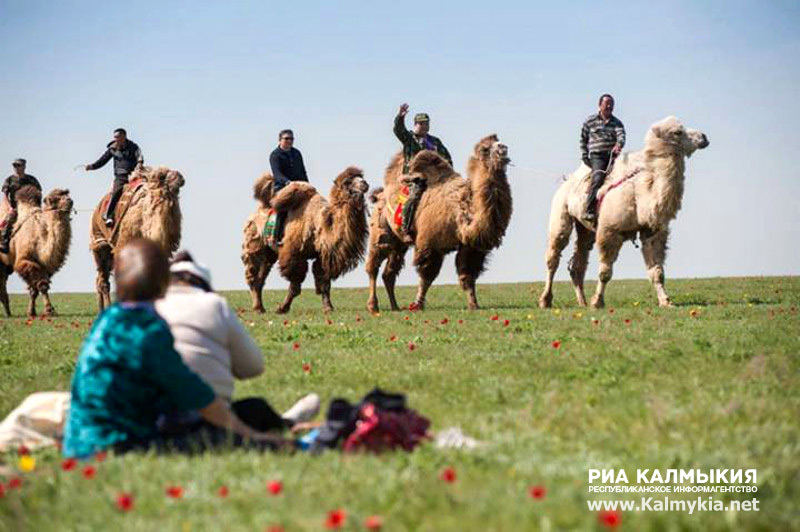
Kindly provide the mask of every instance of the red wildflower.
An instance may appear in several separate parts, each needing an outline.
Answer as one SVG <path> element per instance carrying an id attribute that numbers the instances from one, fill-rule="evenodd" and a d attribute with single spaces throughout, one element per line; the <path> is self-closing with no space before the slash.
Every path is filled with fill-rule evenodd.
<path id="1" fill-rule="evenodd" d="M 458 324 L 463 324 L 463 319 L 459 319 L 458 322 Z"/>
<path id="2" fill-rule="evenodd" d="M 104 462 L 107 457 L 107 451 L 101 451 L 97 453 L 96 452 L 95 457 L 94 457 L 97 462 Z"/>
<path id="3" fill-rule="evenodd" d="M 455 469 L 451 467 L 448 467 L 441 471 L 439 478 L 445 482 L 450 483 L 454 483 L 456 480 L 456 474 Z"/>
<path id="4" fill-rule="evenodd" d="M 413 342 L 409 342 L 408 344 L 408 348 L 410 351 L 414 351 L 416 347 L 416 346 Z"/>
<path id="5" fill-rule="evenodd" d="M 229 493 L 229 488 L 225 485 L 223 485 L 219 487 L 217 491 L 217 495 L 222 498 L 228 497 Z"/>
<path id="6" fill-rule="evenodd" d="M 123 511 L 129 511 L 133 508 L 134 504 L 134 498 L 132 494 L 128 493 L 122 493 L 117 496 L 115 501 L 117 508 Z"/>
<path id="7" fill-rule="evenodd" d="M 391 337 L 390 335 L 389 341 L 392 341 L 393 342 L 397 340 L 397 336 L 396 335 L 392 335 Z"/>
<path id="8" fill-rule="evenodd" d="M 10 478 L 8 484 L 8 488 L 13 489 L 17 489 L 21 487 L 22 483 L 22 478 L 17 476 L 15 476 Z"/>
<path id="9" fill-rule="evenodd" d="M 592 323 L 593 325 L 597 325 L 599 324 L 599 320 L 595 318 L 592 319 Z"/>
<path id="10" fill-rule="evenodd" d="M 408 309 L 409 311 L 414 312 L 420 309 L 420 305 L 415 301 L 415 302 L 410 303 Z"/>
<path id="11" fill-rule="evenodd" d="M 440 324 L 444 325 L 448 324 L 449 321 L 448 318 L 444 317 L 440 322 Z"/>
<path id="12" fill-rule="evenodd" d="M 278 495 L 282 492 L 283 486 L 281 481 L 272 481 L 267 484 L 267 489 L 270 494 L 274 495 Z"/>
<path id="13" fill-rule="evenodd" d="M 546 488 L 540 485 L 536 485 L 529 488 L 529 494 L 531 498 L 539 500 L 545 498 L 546 494 Z"/>
<path id="14" fill-rule="evenodd" d="M 295 350 L 296 351 L 300 349 L 300 343 L 298 342 L 294 342 L 292 346 L 293 350 Z"/>
<path id="15" fill-rule="evenodd" d="M 302 366 L 302 370 L 306 373 L 311 373 L 311 364 L 309 363 L 304 363 Z"/>
<path id="16" fill-rule="evenodd" d="M 608 314 L 612 314 L 616 311 L 612 308 L 610 308 L 608 312 L 610 313 Z"/>
<path id="17" fill-rule="evenodd" d="M 289 321 L 288 320 L 284 320 L 283 324 L 284 326 L 288 326 L 289 325 Z"/>
<path id="18" fill-rule="evenodd" d="M 94 466 L 88 465 L 82 469 L 82 473 L 83 477 L 87 479 L 91 479 L 95 477 L 96 473 L 96 469 Z"/>
<path id="19" fill-rule="evenodd" d="M 696 309 L 692 309 L 690 312 L 690 316 L 694 318 L 696 318 L 699 314 L 699 313 Z"/>
<path id="20" fill-rule="evenodd" d="M 503 322 L 503 326 L 509 326 L 510 322 L 510 320 L 506 319 Z"/>
<path id="21" fill-rule="evenodd" d="M 425 321 L 424 319 L 424 324 L 430 324 L 430 320 L 426 319 Z"/>
<path id="22" fill-rule="evenodd" d="M 499 320 L 499 316 L 496 314 L 495 315 L 491 316 L 490 320 L 495 321 Z"/>
<path id="23" fill-rule="evenodd" d="M 631 319 L 625 319 L 624 322 L 626 325 L 630 325 L 631 323 Z"/>
<path id="24" fill-rule="evenodd" d="M 333 321 L 329 319 L 326 319 L 327 326 L 328 325 L 332 325 L 333 323 Z"/>
<path id="25" fill-rule="evenodd" d="M 70 458 L 63 460 L 61 464 L 61 469 L 64 471 L 70 471 L 74 470 L 77 464 L 77 460 L 74 458 Z"/>
<path id="26" fill-rule="evenodd" d="M 5 487 L 1 482 L 0 484 L 0 498 L 3 498 L 5 495 Z"/>
<path id="27" fill-rule="evenodd" d="M 609 528 L 615 528 L 621 524 L 622 516 L 620 511 L 614 510 L 603 510 L 598 513 L 598 519 L 601 525 L 605 526 Z"/>
<path id="28" fill-rule="evenodd" d="M 165 491 L 166 495 L 169 497 L 177 499 L 182 498 L 184 494 L 184 489 L 180 486 L 174 485 L 172 486 L 168 486 Z"/>
<path id="29" fill-rule="evenodd" d="M 20 456 L 27 455 L 31 454 L 29 448 L 24 445 L 20 445 L 17 449 L 17 454 Z"/>
<path id="30" fill-rule="evenodd" d="M 373 515 L 366 518 L 364 522 L 364 527 L 368 530 L 373 531 L 377 531 L 381 530 L 383 523 L 381 516 Z"/>
<path id="31" fill-rule="evenodd" d="M 284 528 L 280 525 L 270 525 L 272 526 L 268 526 L 265 530 L 265 532 L 284 532 Z"/>
<path id="32" fill-rule="evenodd" d="M 551 345 L 555 349 L 559 349 L 561 345 L 561 341 L 558 340 L 554 340 Z"/>
<path id="33" fill-rule="evenodd" d="M 328 512 L 326 521 L 325 522 L 325 527 L 329 529 L 337 529 L 341 528 L 344 524 L 346 520 L 346 512 L 342 509 L 336 509 Z"/>
<path id="34" fill-rule="evenodd" d="M 29 326 L 32 325 L 33 321 L 33 320 L 29 318 L 30 319 L 27 319 L 25 323 L 27 325 L 25 326 Z"/>
<path id="35" fill-rule="evenodd" d="M 404 320 L 408 321 L 409 320 L 409 316 L 407 314 L 405 317 L 404 315 Z"/>
<path id="36" fill-rule="evenodd" d="M 360 315 L 356 315 L 355 321 L 358 322 L 362 321 L 362 317 L 361 319 Z"/>

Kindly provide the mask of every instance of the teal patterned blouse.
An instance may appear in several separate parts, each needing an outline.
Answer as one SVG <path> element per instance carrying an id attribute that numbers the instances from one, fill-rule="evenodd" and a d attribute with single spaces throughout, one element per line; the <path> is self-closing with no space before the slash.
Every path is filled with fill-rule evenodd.
<path id="1" fill-rule="evenodd" d="M 66 457 L 86 457 L 120 442 L 145 442 L 156 436 L 156 420 L 159 414 L 173 410 L 184 411 L 201 409 L 209 405 L 215 398 L 213 390 L 185 365 L 173 346 L 174 340 L 167 324 L 158 315 L 151 304 L 114 304 L 98 317 L 82 347 L 73 376 L 71 405 L 64 436 L 63 451 Z"/>

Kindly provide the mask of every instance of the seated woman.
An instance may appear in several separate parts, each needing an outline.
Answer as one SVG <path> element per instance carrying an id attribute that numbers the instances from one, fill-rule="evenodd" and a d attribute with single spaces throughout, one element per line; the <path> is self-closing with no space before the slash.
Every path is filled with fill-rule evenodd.
<path id="1" fill-rule="evenodd" d="M 225 442 L 262 448 L 274 448 L 288 444 L 279 436 L 255 430 L 241 421 L 231 409 L 229 404 L 185 365 L 173 346 L 173 337 L 166 322 L 154 311 L 153 301 L 164 293 L 169 279 L 169 261 L 159 246 L 148 240 L 140 239 L 132 242 L 117 253 L 114 266 L 117 302 L 98 317 L 81 349 L 72 381 L 71 405 L 64 436 L 63 451 L 66 456 L 84 458 L 106 449 L 113 449 L 119 452 L 147 448 L 187 450 L 203 449 L 206 445 Z M 164 411 L 175 410 L 196 410 L 212 429 L 196 439 L 186 435 L 170 439 L 159 437 L 156 420 Z"/>
<path id="2" fill-rule="evenodd" d="M 170 285 L 164 297 L 156 302 L 156 310 L 169 325 L 175 340 L 175 347 L 186 365 L 207 382 L 218 395 L 230 403 L 233 410 L 242 421 L 258 431 L 281 430 L 313 418 L 319 410 L 319 397 L 310 393 L 281 416 L 264 399 L 256 397 L 233 401 L 234 379 L 246 379 L 258 376 L 264 371 L 264 356 L 224 298 L 212 291 L 210 271 L 196 262 L 188 252 L 182 251 L 176 255 L 170 268 Z M 166 432 L 181 431 L 179 427 L 198 422 L 198 416 L 183 412 L 167 415 L 162 427 Z"/>

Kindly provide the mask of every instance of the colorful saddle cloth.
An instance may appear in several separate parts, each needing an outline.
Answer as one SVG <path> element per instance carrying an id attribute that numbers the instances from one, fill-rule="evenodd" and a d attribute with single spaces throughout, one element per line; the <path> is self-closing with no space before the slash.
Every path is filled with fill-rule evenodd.
<path id="1" fill-rule="evenodd" d="M 408 201 L 409 195 L 409 188 L 407 185 L 400 188 L 395 198 L 396 207 L 393 218 L 393 222 L 397 229 L 402 229 L 403 221 L 403 210 L 404 204 Z"/>

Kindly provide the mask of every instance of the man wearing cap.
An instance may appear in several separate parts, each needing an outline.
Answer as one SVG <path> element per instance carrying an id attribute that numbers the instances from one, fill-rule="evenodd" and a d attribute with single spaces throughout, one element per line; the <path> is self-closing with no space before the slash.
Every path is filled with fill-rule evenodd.
<path id="1" fill-rule="evenodd" d="M 393 132 L 403 145 L 403 154 L 404 158 L 403 173 L 408 174 L 410 160 L 422 150 L 429 150 L 437 152 L 452 166 L 451 156 L 440 139 L 428 133 L 430 126 L 429 116 L 425 113 L 419 113 L 414 116 L 414 122 L 413 131 L 408 131 L 405 127 L 405 117 L 410 107 L 405 103 L 400 106 L 397 116 L 395 118 Z M 426 187 L 425 182 L 419 179 L 413 179 L 409 185 L 409 196 L 403 207 L 403 222 L 402 229 L 406 243 L 413 243 L 413 238 L 411 234 L 414 215 L 421 196 Z"/>
<path id="2" fill-rule="evenodd" d="M 612 114 L 614 109 L 614 98 L 609 94 L 603 94 L 598 101 L 598 113 L 587 118 L 582 127 L 580 141 L 581 154 L 583 162 L 592 169 L 591 181 L 585 207 L 584 220 L 593 221 L 597 218 L 596 207 L 597 193 L 603 184 L 611 162 L 621 151 L 624 146 L 626 138 L 624 126 L 620 120 Z"/>
<path id="3" fill-rule="evenodd" d="M 25 186 L 33 186 L 40 191 L 42 190 L 40 183 L 35 177 L 25 172 L 26 168 L 26 160 L 19 158 L 13 161 L 12 165 L 14 172 L 11 176 L 7 177 L 2 186 L 2 193 L 11 207 L 4 220 L 0 221 L 0 253 L 9 253 L 9 247 L 14 225 L 17 219 L 17 209 L 16 194 L 18 190 Z"/>
<path id="4" fill-rule="evenodd" d="M 95 170 L 102 167 L 113 158 L 114 162 L 114 181 L 110 199 L 103 217 L 107 226 L 111 227 L 114 223 L 114 211 L 123 191 L 124 186 L 128 181 L 129 175 L 138 166 L 143 165 L 143 158 L 141 150 L 137 144 L 127 139 L 126 129 L 118 128 L 113 132 L 113 140 L 108 143 L 106 150 L 96 162 L 84 166 L 86 171 Z"/>
<path id="5" fill-rule="evenodd" d="M 271 152 L 269 160 L 271 171 L 273 175 L 273 195 L 293 181 L 300 181 L 309 182 L 301 152 L 293 146 L 294 137 L 292 129 L 285 129 L 279 132 L 279 145 Z M 280 247 L 282 243 L 285 221 L 288 213 L 284 211 L 278 211 L 273 236 L 274 244 Z"/>

